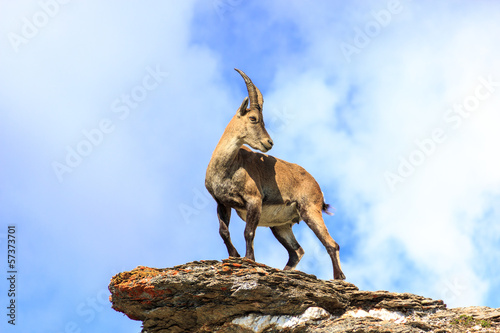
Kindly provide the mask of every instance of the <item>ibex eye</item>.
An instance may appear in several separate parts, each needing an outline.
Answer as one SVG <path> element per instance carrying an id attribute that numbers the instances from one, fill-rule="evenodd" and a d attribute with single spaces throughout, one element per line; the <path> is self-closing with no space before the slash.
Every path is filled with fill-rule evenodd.
<path id="1" fill-rule="evenodd" d="M 256 122 L 257 120 L 257 118 L 252 116 L 248 118 L 250 119 L 249 120 L 252 122 Z"/>

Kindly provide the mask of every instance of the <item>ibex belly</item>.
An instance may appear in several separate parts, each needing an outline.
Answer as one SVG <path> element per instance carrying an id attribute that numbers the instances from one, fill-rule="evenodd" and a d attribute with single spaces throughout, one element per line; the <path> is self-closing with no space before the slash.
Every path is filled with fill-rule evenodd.
<path id="1" fill-rule="evenodd" d="M 293 223 L 298 223 L 300 220 L 296 205 L 295 203 L 287 205 L 281 204 L 263 205 L 259 222 L 258 226 L 270 227 Z M 246 221 L 247 210 L 242 209 L 236 209 L 237 213 L 242 220 Z"/>

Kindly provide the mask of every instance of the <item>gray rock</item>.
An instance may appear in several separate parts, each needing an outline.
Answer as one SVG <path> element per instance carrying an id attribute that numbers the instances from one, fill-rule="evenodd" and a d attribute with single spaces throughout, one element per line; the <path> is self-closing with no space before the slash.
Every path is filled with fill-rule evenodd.
<path id="1" fill-rule="evenodd" d="M 361 291 L 353 284 L 343 281 L 325 281 L 299 271 L 284 271 L 266 266 L 243 258 L 230 258 L 222 261 L 199 261 L 164 269 L 157 269 L 140 266 L 131 271 L 117 274 L 112 279 L 109 287 L 113 309 L 126 314 L 130 319 L 143 321 L 143 333 L 172 332 L 294 332 L 466 332 L 470 331 L 493 332 L 500 331 L 500 310 L 478 307 L 448 310 L 442 301 L 406 293 L 394 293 L 386 291 Z"/>

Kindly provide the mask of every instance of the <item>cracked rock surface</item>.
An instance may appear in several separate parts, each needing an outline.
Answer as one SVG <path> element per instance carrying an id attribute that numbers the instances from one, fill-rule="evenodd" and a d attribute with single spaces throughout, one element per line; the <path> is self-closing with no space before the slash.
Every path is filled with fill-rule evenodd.
<path id="1" fill-rule="evenodd" d="M 323 280 L 299 271 L 284 271 L 266 266 L 243 258 L 231 258 L 221 261 L 197 261 L 169 268 L 159 269 L 140 266 L 131 271 L 119 273 L 113 277 L 109 286 L 113 310 L 125 313 L 130 319 L 143 321 L 143 333 L 192 332 L 363 332 L 500 332 L 500 309 L 478 307 L 447 309 L 443 302 L 408 293 L 394 293 L 386 291 L 360 291 L 355 285 L 343 281 Z"/>

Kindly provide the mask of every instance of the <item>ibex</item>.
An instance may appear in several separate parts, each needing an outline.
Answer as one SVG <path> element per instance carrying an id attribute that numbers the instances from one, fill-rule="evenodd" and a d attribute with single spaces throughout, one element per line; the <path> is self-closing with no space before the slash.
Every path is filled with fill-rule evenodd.
<path id="1" fill-rule="evenodd" d="M 217 203 L 217 214 L 219 222 L 219 232 L 227 248 L 229 256 L 236 257 L 240 256 L 230 239 L 229 226 L 232 207 L 246 223 L 244 234 L 246 245 L 246 258 L 255 260 L 253 242 L 257 226 L 270 227 L 274 236 L 288 250 L 289 258 L 284 270 L 294 269 L 304 254 L 304 251 L 295 238 L 291 226 L 303 220 L 319 239 L 325 247 L 332 260 L 334 279 L 345 279 L 340 263 L 339 254 L 339 246 L 330 235 L 323 220 L 322 211 L 329 214 L 321 189 L 315 179 L 304 169 L 298 165 L 281 160 L 268 155 L 252 151 L 245 144 L 264 153 L 272 148 L 273 142 L 266 130 L 262 114 L 263 102 L 262 94 L 246 74 L 239 69 L 235 69 L 245 80 L 249 96 L 245 98 L 225 130 L 213 153 L 206 172 L 205 186 Z M 246 108 L 250 99 L 250 106 Z"/>

